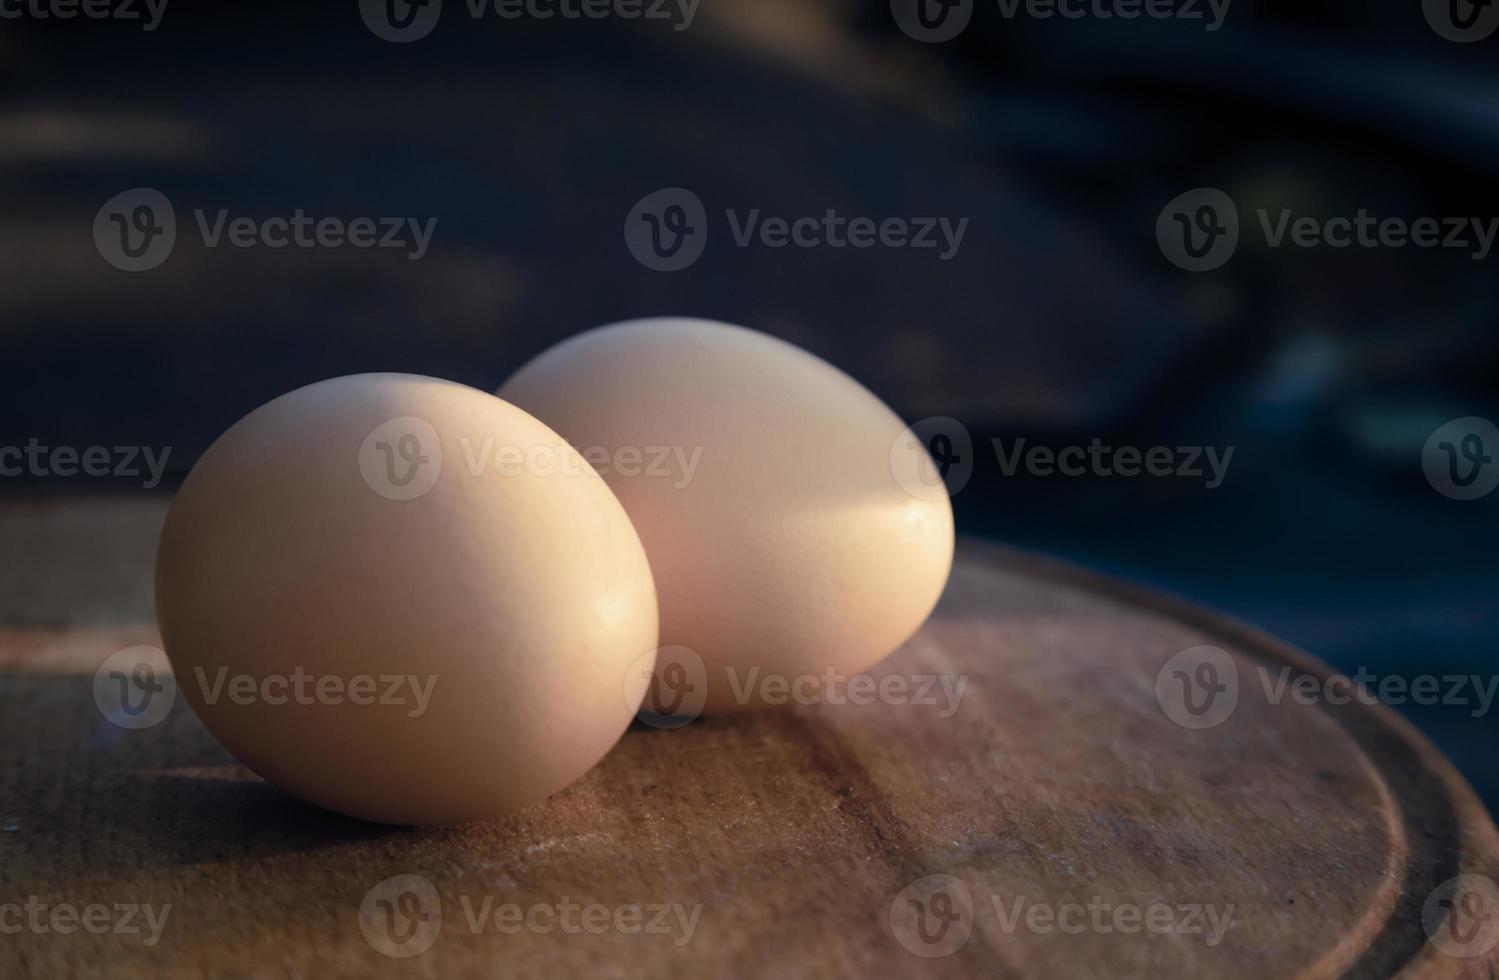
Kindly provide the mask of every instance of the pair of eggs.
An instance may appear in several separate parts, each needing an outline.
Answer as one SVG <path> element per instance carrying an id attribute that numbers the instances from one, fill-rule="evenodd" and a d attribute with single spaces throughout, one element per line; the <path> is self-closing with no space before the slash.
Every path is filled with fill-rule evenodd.
<path id="1" fill-rule="evenodd" d="M 395 373 L 337 378 L 291 392 L 250 413 L 210 447 L 183 483 L 162 531 L 155 584 L 159 624 L 180 690 L 212 733 L 258 774 L 305 799 L 343 814 L 394 824 L 452 824 L 501 815 L 538 802 L 582 777 L 623 735 L 652 687 L 656 709 L 719 713 L 764 706 L 753 677 L 797 678 L 861 672 L 907 640 L 931 612 L 950 572 L 954 540 L 952 510 L 926 452 L 892 411 L 851 378 L 805 351 L 752 330 L 695 320 L 657 319 L 604 327 L 570 339 L 529 362 L 494 395 L 452 382 Z"/>

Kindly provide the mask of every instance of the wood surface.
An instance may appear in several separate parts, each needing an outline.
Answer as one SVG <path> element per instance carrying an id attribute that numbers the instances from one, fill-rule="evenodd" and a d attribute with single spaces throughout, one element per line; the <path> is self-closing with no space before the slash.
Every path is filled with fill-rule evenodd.
<path id="1" fill-rule="evenodd" d="M 821 704 L 660 730 L 638 725 L 581 783 L 512 819 L 443 830 L 390 829 L 343 819 L 298 802 L 254 777 L 213 741 L 180 698 L 161 725 L 129 732 L 104 719 L 93 699 L 93 670 L 114 651 L 156 640 L 150 609 L 150 566 L 164 500 L 96 498 L 0 506 L 0 903 L 171 905 L 155 946 L 142 935 L 25 929 L 0 935 L 0 976 L 818 977 L 827 975 L 969 977 L 1495 977 L 1499 953 L 1427 938 L 1472 934 L 1421 918 L 1440 885 L 1463 873 L 1499 880 L 1499 834 L 1468 786 L 1411 727 L 1383 706 L 1273 703 L 1260 692 L 1257 669 L 1326 678 L 1327 668 L 1261 633 L 1182 603 L 1032 555 L 966 541 L 947 592 L 929 624 L 875 675 L 967 679 L 957 704 Z M 1244 683 L 1231 716 L 1199 731 L 1172 721 L 1155 685 L 1170 658 L 1203 644 L 1227 651 Z M 1171 927 L 1127 932 L 1129 907 L 1144 915 L 1166 906 Z M 376 947 L 402 952 L 403 922 L 430 949 L 399 959 Z M 1072 931 L 1027 916 L 1038 905 L 1063 917 Z M 483 766 L 484 746 L 453 746 Z M 1229 917 L 1217 935 L 1208 909 Z"/>

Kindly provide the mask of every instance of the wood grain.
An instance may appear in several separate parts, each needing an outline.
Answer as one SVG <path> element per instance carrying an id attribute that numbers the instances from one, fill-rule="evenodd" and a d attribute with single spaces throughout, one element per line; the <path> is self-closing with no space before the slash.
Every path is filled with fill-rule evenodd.
<path id="1" fill-rule="evenodd" d="M 1277 977 L 1495 977 L 1499 951 L 1459 957 L 1428 938 L 1421 912 L 1439 886 L 1461 873 L 1499 879 L 1499 834 L 1464 781 L 1405 721 L 1383 706 L 1272 703 L 1258 677 L 1328 676 L 1327 668 L 1261 633 L 1190 606 L 1041 558 L 969 542 L 933 620 L 874 675 L 967 682 L 960 699 L 933 690 L 933 703 L 820 704 L 660 731 L 638 725 L 586 779 L 544 804 L 510 819 L 446 830 L 399 830 L 352 822 L 299 803 L 245 771 L 212 740 L 181 701 L 159 726 L 127 732 L 106 721 L 92 700 L 92 670 L 115 650 L 156 639 L 149 612 L 150 553 L 162 503 L 99 500 L 0 508 L 0 589 L 0 895 L 0 903 L 171 905 L 159 937 L 30 928 L 0 936 L 0 976 L 597 976 Z M 1172 721 L 1156 691 L 1156 677 L 1174 655 L 1202 644 L 1228 652 L 1242 681 L 1233 713 L 1218 726 L 1194 731 Z M 440 928 L 426 953 L 402 959 L 389 931 L 368 940 L 359 913 L 372 888 L 398 874 L 430 881 Z M 484 746 L 454 746 L 482 766 Z M 504 906 L 532 919 L 494 921 Z"/>

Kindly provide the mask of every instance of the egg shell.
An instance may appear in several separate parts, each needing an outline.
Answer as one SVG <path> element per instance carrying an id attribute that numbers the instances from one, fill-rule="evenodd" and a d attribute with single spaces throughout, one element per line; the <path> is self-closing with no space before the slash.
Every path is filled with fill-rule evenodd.
<path id="1" fill-rule="evenodd" d="M 840 370 L 791 344 L 745 328 L 692 319 L 649 319 L 587 331 L 540 354 L 505 383 L 499 393 L 557 429 L 597 467 L 631 517 L 649 556 L 659 596 L 662 647 L 681 645 L 702 661 L 674 668 L 683 676 L 701 675 L 707 686 L 699 710 L 723 712 L 792 700 L 766 678 L 849 677 L 870 667 L 912 636 L 936 605 L 951 568 L 955 536 L 951 504 L 943 487 L 929 493 L 922 477 L 933 465 L 925 448 L 878 398 Z M 803 682 L 804 701 L 830 686 Z"/>
<path id="2" fill-rule="evenodd" d="M 506 814 L 540 801 L 578 779 L 610 749 L 628 726 L 648 681 L 632 676 L 653 663 L 658 615 L 649 565 L 633 526 L 604 482 L 554 431 L 521 410 L 479 390 L 431 378 L 385 373 L 333 379 L 279 397 L 244 418 L 213 444 L 191 471 L 172 506 L 159 543 L 156 589 L 160 628 L 180 691 L 215 737 L 257 773 L 306 800 L 348 815 L 393 824 L 451 824 Z"/>

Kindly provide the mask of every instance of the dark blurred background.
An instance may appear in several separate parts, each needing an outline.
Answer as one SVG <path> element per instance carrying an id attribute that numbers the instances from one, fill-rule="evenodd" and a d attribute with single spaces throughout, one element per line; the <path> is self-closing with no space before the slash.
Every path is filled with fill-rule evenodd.
<path id="1" fill-rule="evenodd" d="M 1192 4 L 1204 19 L 1006 16 L 999 0 L 971 0 L 971 22 L 952 40 L 928 44 L 902 30 L 888 0 L 701 0 L 687 29 L 662 21 L 472 18 L 464 0 L 448 0 L 429 35 L 400 44 L 382 38 L 349 2 L 168 5 L 151 31 L 128 19 L 8 17 L 0 23 L 0 445 L 171 447 L 166 481 L 150 492 L 131 479 L 0 478 L 0 496 L 167 493 L 210 441 L 244 413 L 282 392 L 325 377 L 369 371 L 421 372 L 491 389 L 540 349 L 588 327 L 643 315 L 686 314 L 743 323 L 800 344 L 859 378 L 907 418 L 953 417 L 972 435 L 976 468 L 955 502 L 961 531 L 1063 556 L 1173 591 L 1271 630 L 1351 673 L 1496 675 L 1499 496 L 1453 500 L 1424 475 L 1422 451 L 1437 428 L 1455 417 L 1499 418 L 1499 257 L 1441 248 L 1269 248 L 1253 213 L 1499 218 L 1499 34 L 1467 44 L 1444 38 L 1419 0 L 1233 1 L 1215 30 L 1206 0 Z M 945 262 L 933 250 L 736 247 L 722 213 L 969 218 L 960 251 Z M 206 247 L 191 211 L 264 218 L 301 209 L 311 216 L 438 219 L 429 252 L 414 262 L 405 249 Z M 989 442 L 1235 447 L 1221 486 L 1192 478 L 1006 475 Z M 653 271 L 625 247 L 625 218 L 644 196 L 669 186 L 693 190 L 711 218 L 703 257 L 681 272 Z M 178 236 L 169 258 L 147 272 L 121 272 L 95 247 L 94 217 L 112 196 L 139 186 L 157 189 L 174 205 Z M 1222 189 L 1238 206 L 1239 248 L 1219 269 L 1185 272 L 1157 244 L 1157 221 L 1169 201 L 1200 186 Z M 1471 705 L 1401 706 L 1499 809 L 1495 718 Z"/>

